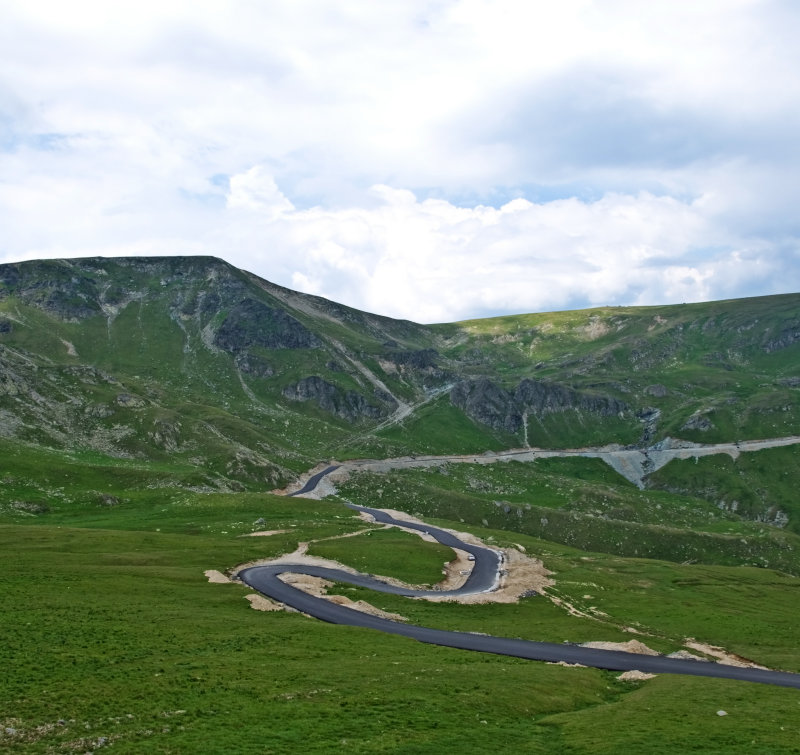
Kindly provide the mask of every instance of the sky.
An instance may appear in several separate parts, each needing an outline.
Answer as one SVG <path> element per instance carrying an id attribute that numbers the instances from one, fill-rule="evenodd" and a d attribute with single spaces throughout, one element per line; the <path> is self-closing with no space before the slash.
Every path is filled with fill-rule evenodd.
<path id="1" fill-rule="evenodd" d="M 43 258 L 149 255 L 215 255 L 273 282 L 384 315 L 428 322 L 611 305 L 656 305 L 800 291 L 800 4 L 794 0 L 273 0 L 118 0 L 0 1 L 0 263 Z"/>

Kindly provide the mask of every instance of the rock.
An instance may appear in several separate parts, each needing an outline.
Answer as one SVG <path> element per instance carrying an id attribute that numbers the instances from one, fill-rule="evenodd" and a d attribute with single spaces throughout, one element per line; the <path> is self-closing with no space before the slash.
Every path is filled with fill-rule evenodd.
<path id="1" fill-rule="evenodd" d="M 681 428 L 681 430 L 696 430 L 702 432 L 707 432 L 715 427 L 709 418 L 704 414 L 700 413 L 696 413 L 687 420 Z"/>
<path id="2" fill-rule="evenodd" d="M 603 416 L 614 416 L 628 409 L 628 405 L 612 397 L 583 393 L 559 384 L 530 379 L 523 379 L 513 393 L 502 388 L 485 378 L 459 383 L 453 387 L 450 394 L 451 402 L 473 419 L 496 429 L 514 433 L 523 426 L 523 413 L 530 413 L 539 416 L 575 409 Z"/>
<path id="3" fill-rule="evenodd" d="M 521 424 L 521 415 L 516 422 L 513 410 L 513 399 L 510 393 L 484 378 L 473 381 L 466 381 L 458 384 L 451 389 L 450 398 L 452 403 L 463 411 L 474 420 L 497 429 L 506 429 L 512 432 L 516 431 Z"/>
<path id="4" fill-rule="evenodd" d="M 786 348 L 796 343 L 800 342 L 800 321 L 787 324 L 776 336 L 765 343 L 763 348 L 766 353 L 771 353 L 778 350 Z"/>
<path id="5" fill-rule="evenodd" d="M 402 351 L 387 355 L 386 358 L 398 365 L 410 366 L 418 369 L 435 368 L 437 365 L 436 361 L 439 357 L 438 352 L 434 349 L 431 348 L 427 349 L 408 351 Z"/>
<path id="6" fill-rule="evenodd" d="M 537 414 L 544 414 L 563 411 L 570 409 L 578 409 L 605 416 L 614 416 L 628 409 L 627 405 L 623 402 L 608 396 L 582 393 L 558 384 L 529 379 L 521 382 L 515 393 L 515 400 L 527 410 Z"/>
<path id="7" fill-rule="evenodd" d="M 646 394 L 654 397 L 661 398 L 666 397 L 669 393 L 667 388 L 661 384 L 655 384 L 649 385 L 644 389 Z"/>
<path id="8" fill-rule="evenodd" d="M 114 409 L 104 404 L 89 404 L 84 409 L 84 414 L 89 417 L 102 418 L 106 418 L 114 414 Z"/>
<path id="9" fill-rule="evenodd" d="M 247 352 L 236 355 L 235 362 L 237 367 L 241 372 L 254 377 L 265 378 L 272 376 L 274 371 L 268 362 L 261 356 Z"/>
<path id="10" fill-rule="evenodd" d="M 12 325 L 10 321 L 6 319 L 0 319 L 0 334 L 6 334 L 12 332 Z"/>
<path id="11" fill-rule="evenodd" d="M 117 497 L 113 495 L 109 494 L 101 494 L 100 499 L 100 504 L 107 506 L 116 506 L 120 504 L 121 500 Z"/>
<path id="12" fill-rule="evenodd" d="M 32 514 L 41 514 L 48 513 L 50 510 L 48 505 L 43 503 L 28 501 L 13 501 L 10 506 L 18 511 L 20 511 Z"/>
<path id="13" fill-rule="evenodd" d="M 266 520 L 262 517 L 259 517 L 254 523 L 253 521 L 253 525 L 258 526 L 260 526 L 266 524 Z"/>
<path id="14" fill-rule="evenodd" d="M 158 447 L 171 452 L 178 450 L 180 444 L 181 422 L 170 422 L 164 419 L 160 419 L 153 422 L 154 429 L 148 433 L 148 437 L 152 440 L 153 444 Z"/>
<path id="15" fill-rule="evenodd" d="M 26 304 L 37 307 L 65 321 L 76 322 L 101 313 L 101 308 L 98 298 L 98 290 L 95 279 L 82 272 L 76 264 L 66 260 L 61 260 L 56 262 L 40 261 L 2 265 L 0 271 L 0 282 L 6 293 L 17 297 Z"/>
<path id="16" fill-rule="evenodd" d="M 139 398 L 126 393 L 117 394 L 116 401 L 120 406 L 131 408 L 141 408 L 145 406 L 145 402 Z"/>
<path id="17" fill-rule="evenodd" d="M 306 327 L 283 310 L 270 307 L 260 301 L 250 298 L 245 298 L 230 311 L 214 337 L 214 344 L 225 351 L 236 354 L 244 351 L 253 345 L 269 349 L 297 349 L 318 347 L 321 343 Z"/>
<path id="18" fill-rule="evenodd" d="M 728 715 L 726 711 L 724 710 L 719 710 L 715 713 L 719 716 L 726 716 Z"/>
<path id="19" fill-rule="evenodd" d="M 317 376 L 310 376 L 284 388 L 283 395 L 291 401 L 313 401 L 322 409 L 348 422 L 353 423 L 362 418 L 378 419 L 388 414 L 387 407 L 373 405 L 362 395 L 352 390 L 344 390 L 333 384 L 328 382 Z"/>

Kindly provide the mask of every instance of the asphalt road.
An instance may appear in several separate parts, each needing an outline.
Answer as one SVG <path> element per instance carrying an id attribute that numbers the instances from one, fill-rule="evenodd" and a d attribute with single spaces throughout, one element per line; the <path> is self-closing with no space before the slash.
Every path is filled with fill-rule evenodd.
<path id="1" fill-rule="evenodd" d="M 475 556 L 473 571 L 460 589 L 448 591 L 426 591 L 403 588 L 391 585 L 371 576 L 311 565 L 282 563 L 243 569 L 238 575 L 241 580 L 266 596 L 326 622 L 374 629 L 431 644 L 540 661 L 563 662 L 619 671 L 638 670 L 643 672 L 679 674 L 722 678 L 800 688 L 800 674 L 731 666 L 721 664 L 582 647 L 575 645 L 540 642 L 434 629 L 387 620 L 317 598 L 282 581 L 279 577 L 285 573 L 304 574 L 393 594 L 415 597 L 431 594 L 439 596 L 472 594 L 491 590 L 497 581 L 502 556 L 496 551 L 462 542 L 449 532 L 426 525 L 397 520 L 384 512 L 347 503 L 351 509 L 370 513 L 377 521 L 426 532 L 446 546 L 459 548 Z M 313 476 L 299 493 L 313 490 L 319 480 L 337 467 L 333 466 Z"/>
<path id="2" fill-rule="evenodd" d="M 332 465 L 321 471 L 311 476 L 308 481 L 304 484 L 302 488 L 288 495 L 290 496 L 298 496 L 314 490 L 318 484 L 320 480 L 331 472 L 339 468 L 342 465 Z"/>

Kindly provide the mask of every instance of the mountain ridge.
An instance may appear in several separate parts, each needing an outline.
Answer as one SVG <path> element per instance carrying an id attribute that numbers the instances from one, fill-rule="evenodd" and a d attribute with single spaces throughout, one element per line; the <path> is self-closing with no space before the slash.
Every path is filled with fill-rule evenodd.
<path id="1" fill-rule="evenodd" d="M 203 471 L 210 485 L 265 484 L 281 486 L 314 462 L 332 457 L 468 452 L 533 445 L 559 447 L 612 443 L 645 447 L 667 437 L 705 443 L 790 435 L 800 431 L 800 294 L 789 294 L 700 304 L 606 308 L 512 316 L 430 325 L 375 315 L 271 283 L 215 257 L 87 258 L 0 264 L 0 431 L 5 437 L 57 447 L 79 446 L 122 457 L 156 459 L 177 456 Z M 451 439 L 434 438 L 443 425 L 455 428 Z"/>

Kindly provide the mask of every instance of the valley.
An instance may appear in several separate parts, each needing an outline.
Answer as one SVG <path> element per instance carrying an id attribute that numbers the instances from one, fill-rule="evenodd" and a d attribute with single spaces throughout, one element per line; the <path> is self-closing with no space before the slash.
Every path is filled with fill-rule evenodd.
<path id="1" fill-rule="evenodd" d="M 800 673 L 796 636 L 800 559 L 800 294 L 660 307 L 612 307 L 429 325 L 381 317 L 276 286 L 213 257 L 45 260 L 0 266 L 0 533 L 4 677 L 0 681 L 0 747 L 35 752 L 95 751 L 110 745 L 125 751 L 329 751 L 332 744 L 360 752 L 486 751 L 501 743 L 528 752 L 793 752 L 800 732 L 800 709 L 795 689 L 671 674 L 628 680 L 609 670 L 554 665 L 428 645 L 358 626 L 337 626 L 288 611 L 258 612 L 245 584 L 209 584 L 204 571 L 233 576 L 242 565 L 285 558 L 307 542 L 309 556 L 431 591 L 446 570 L 471 570 L 440 545 L 363 519 L 346 506 L 406 512 L 430 531 L 469 532 L 494 551 L 540 560 L 553 579 L 546 596 L 527 594 L 505 603 L 410 600 L 333 578 L 327 594 L 406 618 L 410 627 L 559 645 L 642 642 L 660 656 L 717 648 L 772 670 Z"/>

